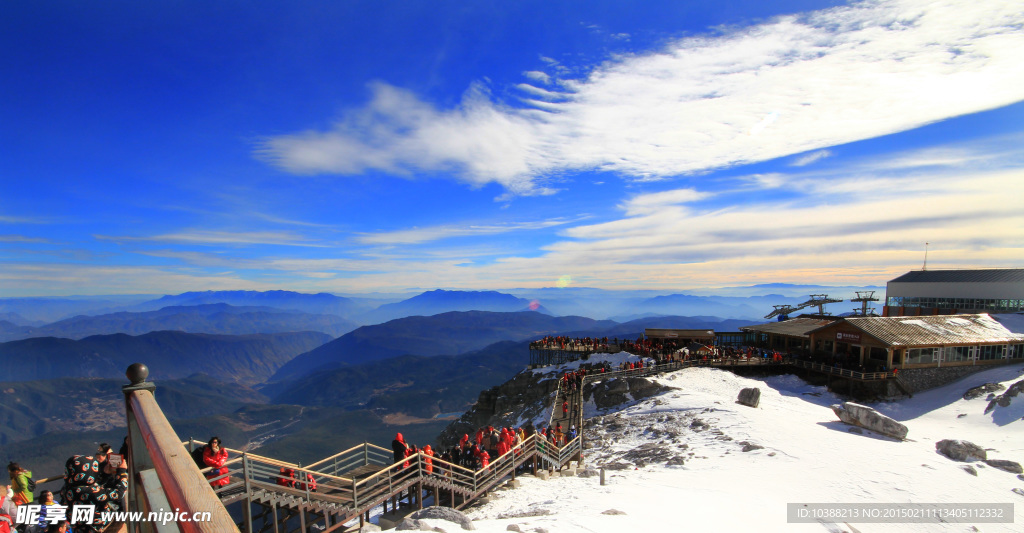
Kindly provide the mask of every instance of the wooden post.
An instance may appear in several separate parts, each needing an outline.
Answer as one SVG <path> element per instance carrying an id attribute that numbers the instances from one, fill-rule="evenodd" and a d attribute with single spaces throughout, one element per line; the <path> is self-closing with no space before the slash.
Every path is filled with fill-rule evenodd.
<path id="1" fill-rule="evenodd" d="M 149 372 L 147 367 L 139 362 L 128 367 L 126 375 L 132 384 L 121 387 L 125 398 L 126 415 L 128 428 L 130 480 L 138 480 L 138 474 L 146 470 L 152 470 L 166 499 L 167 509 L 149 509 L 153 511 L 176 509 L 186 513 L 209 512 L 210 520 L 202 522 L 184 522 L 177 524 L 182 532 L 202 532 L 237 531 L 237 526 L 206 479 L 184 449 L 180 441 L 154 398 L 155 385 L 146 382 Z M 131 482 L 127 498 L 130 510 L 140 511 L 144 508 L 146 493 L 138 491 Z M 127 524 L 130 530 L 154 531 L 156 527 L 151 523 Z"/>

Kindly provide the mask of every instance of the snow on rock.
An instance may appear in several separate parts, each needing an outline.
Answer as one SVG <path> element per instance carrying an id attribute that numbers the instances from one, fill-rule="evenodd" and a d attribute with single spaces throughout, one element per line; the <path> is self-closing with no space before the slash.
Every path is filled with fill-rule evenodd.
<path id="1" fill-rule="evenodd" d="M 455 524 L 463 530 L 476 530 L 473 522 L 461 511 L 447 507 L 437 506 L 432 506 L 414 512 L 407 516 L 404 520 L 419 521 L 424 521 L 420 524 L 426 524 L 428 520 L 440 520 Z M 397 529 L 402 530 L 401 524 Z"/>
<path id="2" fill-rule="evenodd" d="M 1005 390 L 1005 386 L 998 383 L 986 383 L 986 384 L 971 388 L 963 396 L 963 400 L 970 400 L 992 393 Z"/>
<path id="3" fill-rule="evenodd" d="M 981 531 L 988 533 L 1019 532 L 1024 520 L 1024 479 L 984 465 L 953 462 L 935 452 L 935 441 L 953 436 L 975 442 L 1000 458 L 1024 463 L 1024 420 L 993 415 L 1001 411 L 1012 412 L 1020 398 L 986 416 L 984 399 L 963 400 L 964 390 L 987 383 L 1009 385 L 1021 380 L 1024 365 L 1014 364 L 983 370 L 947 385 L 915 394 L 913 398 L 867 405 L 908 427 L 914 438 L 900 442 L 865 430 L 862 435 L 848 433 L 849 426 L 836 419 L 829 406 L 847 400 L 819 386 L 810 385 L 793 374 L 752 379 L 711 368 L 688 368 L 651 379 L 674 390 L 604 412 L 591 402 L 586 405 L 585 466 L 590 469 L 606 467 L 606 485 L 600 485 L 600 477 L 559 477 L 544 481 L 529 475 L 517 476 L 521 488 L 492 492 L 489 502 L 466 511 L 479 532 L 599 533 L 705 531 L 808 532 L 917 533 Z M 924 503 L 1015 502 L 1014 523 L 959 524 L 877 523 L 786 523 L 786 504 L 813 502 L 890 503 Z M 764 403 L 756 410 L 733 403 L 739 390 L 758 386 Z M 623 511 L 625 515 L 601 514 L 608 509 Z M 743 454 L 746 445 L 764 446 Z M 674 457 L 684 460 L 681 464 L 669 464 Z M 453 533 L 455 525 L 441 528 Z M 965 474 L 964 466 L 976 467 Z"/>
<path id="4" fill-rule="evenodd" d="M 1013 461 L 996 459 L 992 459 L 983 461 L 988 465 L 1007 472 L 1018 474 L 1024 473 L 1024 468 L 1022 468 L 1021 464 Z"/>
<path id="5" fill-rule="evenodd" d="M 908 431 L 907 427 L 869 407 L 852 402 L 845 402 L 841 404 L 831 405 L 832 410 L 844 423 L 865 428 L 880 434 L 902 440 L 906 438 Z"/>
<path id="6" fill-rule="evenodd" d="M 963 440 L 944 439 L 936 443 L 936 451 L 949 458 L 956 461 L 967 462 L 977 460 L 987 460 L 987 454 L 986 450 L 971 442 Z"/>

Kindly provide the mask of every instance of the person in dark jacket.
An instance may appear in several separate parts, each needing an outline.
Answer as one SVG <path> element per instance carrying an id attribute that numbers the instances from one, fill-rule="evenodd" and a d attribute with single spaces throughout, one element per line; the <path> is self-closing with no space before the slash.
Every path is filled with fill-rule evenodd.
<path id="1" fill-rule="evenodd" d="M 394 463 L 404 461 L 409 448 L 407 443 L 404 440 L 402 433 L 396 433 L 396 437 L 392 443 L 394 458 Z"/>

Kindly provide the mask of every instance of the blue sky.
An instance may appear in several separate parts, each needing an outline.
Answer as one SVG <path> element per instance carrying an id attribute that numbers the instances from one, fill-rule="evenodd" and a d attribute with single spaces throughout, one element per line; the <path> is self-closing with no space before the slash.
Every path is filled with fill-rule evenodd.
<path id="1" fill-rule="evenodd" d="M 188 290 L 273 289 L 351 293 L 428 288 L 490 289 L 561 286 L 679 290 L 776 282 L 874 286 L 920 265 L 928 241 L 930 268 L 1024 266 L 1024 67 L 1024 11 L 1017 2 L 891 0 L 872 2 L 237 2 L 9 2 L 0 24 L 0 296 L 183 292 Z"/>

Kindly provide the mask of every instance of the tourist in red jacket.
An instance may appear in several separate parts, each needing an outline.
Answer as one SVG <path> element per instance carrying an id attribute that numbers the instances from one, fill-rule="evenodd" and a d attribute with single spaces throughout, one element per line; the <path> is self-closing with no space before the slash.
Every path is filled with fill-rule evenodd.
<path id="1" fill-rule="evenodd" d="M 221 447 L 221 442 L 219 437 L 214 436 L 203 449 L 203 459 L 205 464 L 213 468 L 205 475 L 209 480 L 227 474 L 228 470 L 224 465 L 228 458 L 228 454 L 226 450 Z M 230 478 L 225 476 L 210 482 L 213 487 L 223 487 L 230 483 Z"/>
<path id="2" fill-rule="evenodd" d="M 433 463 L 432 459 L 435 454 L 432 449 L 431 445 L 426 445 L 421 452 L 425 455 L 424 460 L 426 473 L 430 476 L 433 472 Z"/>

